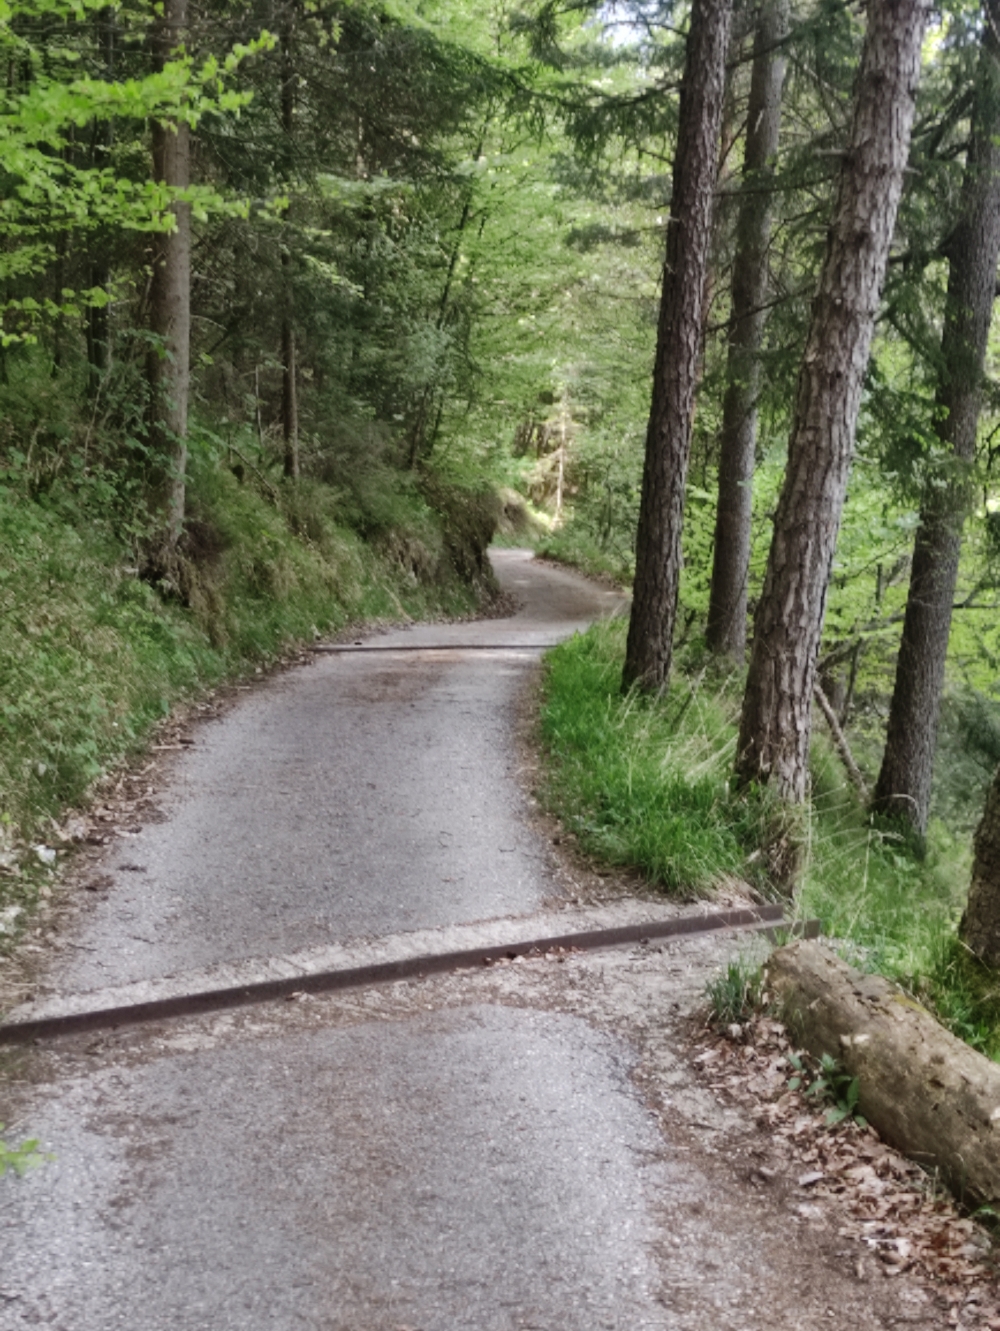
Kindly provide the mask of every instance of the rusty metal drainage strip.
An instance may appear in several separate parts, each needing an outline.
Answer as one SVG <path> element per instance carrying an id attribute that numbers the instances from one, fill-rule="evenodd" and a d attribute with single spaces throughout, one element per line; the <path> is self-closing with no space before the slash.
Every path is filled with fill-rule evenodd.
<path id="1" fill-rule="evenodd" d="M 557 951 L 588 951 L 651 942 L 657 939 L 704 934 L 724 929 L 754 929 L 771 935 L 783 931 L 814 938 L 819 932 L 818 920 L 790 924 L 783 919 L 781 906 L 764 906 L 754 909 L 735 909 L 712 914 L 540 938 L 517 943 L 418 956 L 380 963 L 249 983 L 241 986 L 205 990 L 121 1006 L 58 1015 L 0 1025 L 0 1045 L 24 1044 L 58 1036 L 122 1027 L 160 1019 L 196 1015 L 287 998 L 299 994 L 321 994 L 462 970 Z"/>
<path id="2" fill-rule="evenodd" d="M 559 646 L 565 639 L 548 642 L 520 643 L 465 643 L 416 645 L 418 644 L 395 645 L 354 643 L 350 644 L 317 644 L 307 646 L 306 650 L 317 654 L 412 653 L 433 653 L 489 651 L 544 651 Z"/>

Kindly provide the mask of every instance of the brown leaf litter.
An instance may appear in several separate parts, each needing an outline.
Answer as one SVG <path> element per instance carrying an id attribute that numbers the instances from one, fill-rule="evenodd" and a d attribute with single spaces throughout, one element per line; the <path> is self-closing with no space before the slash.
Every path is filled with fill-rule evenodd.
<path id="1" fill-rule="evenodd" d="M 907 1272 L 926 1286 L 947 1309 L 945 1325 L 1000 1330 L 1000 1257 L 985 1226 L 966 1216 L 933 1177 L 884 1143 L 872 1127 L 848 1118 L 832 1126 L 826 1121 L 831 1102 L 806 1093 L 820 1071 L 815 1059 L 794 1047 L 783 1024 L 764 1014 L 723 1030 L 702 1026 L 696 1037 L 691 1059 L 700 1076 L 721 1099 L 742 1109 L 787 1155 L 794 1184 L 803 1196 L 797 1212 L 808 1218 L 818 1199 L 832 1200 L 844 1214 L 838 1235 L 859 1244 L 858 1276 L 867 1268 L 880 1270 L 886 1279 Z M 792 1056 L 806 1069 L 800 1090 L 788 1085 L 798 1075 Z"/>

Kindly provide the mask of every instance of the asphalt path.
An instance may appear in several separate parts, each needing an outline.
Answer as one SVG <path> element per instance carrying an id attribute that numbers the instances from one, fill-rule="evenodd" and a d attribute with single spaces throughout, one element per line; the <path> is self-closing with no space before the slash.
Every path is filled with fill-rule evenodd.
<path id="1" fill-rule="evenodd" d="M 791 1331 L 795 1328 L 930 1326 L 918 1293 L 897 1282 L 890 1300 L 845 1275 L 830 1224 L 754 1194 L 747 1181 L 745 1130 L 696 1086 L 679 1055 L 684 1018 L 734 941 L 698 939 L 610 954 L 560 957 L 55 1041 L 2 1054 L 0 1118 L 38 1136 L 55 1158 L 24 1178 L 0 1179 L 0 1329 L 140 1331 L 604 1331 Z M 497 554 L 497 573 L 522 606 L 510 620 L 404 629 L 275 677 L 196 733 L 192 750 L 179 755 L 160 798 L 161 819 L 117 840 L 105 855 L 111 890 L 74 916 L 62 947 L 39 978 L 40 989 L 76 995 L 305 949 L 424 932 L 430 938 L 476 922 L 564 916 L 563 884 L 519 778 L 515 726 L 519 701 L 538 661 L 538 648 L 615 609 L 615 595 L 516 551 Z"/>
<path id="2" fill-rule="evenodd" d="M 497 551 L 493 559 L 504 586 L 518 598 L 520 610 L 510 619 L 412 627 L 369 639 L 371 651 L 318 655 L 313 665 L 277 676 L 217 723 L 199 727 L 194 748 L 177 763 L 162 801 L 162 820 L 122 839 L 107 862 L 113 890 L 92 910 L 59 981 L 74 990 L 98 988 L 238 958 L 285 953 L 332 939 L 372 936 L 531 911 L 553 892 L 546 847 L 527 829 L 512 737 L 515 703 L 540 653 L 529 644 L 554 642 L 621 604 L 619 596 L 560 569 L 536 565 L 524 551 Z"/>

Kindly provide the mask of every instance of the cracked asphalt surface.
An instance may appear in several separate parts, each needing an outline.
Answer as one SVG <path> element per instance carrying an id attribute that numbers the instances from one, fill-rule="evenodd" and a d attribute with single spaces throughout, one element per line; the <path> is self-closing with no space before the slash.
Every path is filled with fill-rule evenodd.
<path id="1" fill-rule="evenodd" d="M 801 1207 L 770 1141 L 702 1088 L 684 1057 L 687 1023 L 710 974 L 746 942 L 716 935 L 603 953 L 555 957 L 48 1043 L 1 1055 L 0 1118 L 40 1138 L 56 1159 L 25 1177 L 0 1180 L 0 1328 L 70 1331 L 314 1328 L 324 1331 L 630 1331 L 634 1328 L 743 1331 L 944 1325 L 930 1298 L 914 1283 L 860 1280 L 832 1211 Z M 330 655 L 267 682 L 221 718 L 198 728 L 193 751 L 178 756 L 160 800 L 162 819 L 107 848 L 110 891 L 70 916 L 64 946 L 39 977 L 40 992 L 77 993 L 290 950 L 562 909 L 573 878 L 541 831 L 518 773 L 516 710 L 538 662 L 526 644 L 548 642 L 614 607 L 614 595 L 517 552 L 498 552 L 498 575 L 524 605 L 511 620 L 414 628 L 374 639 L 370 645 L 429 650 Z M 752 1181 L 763 1162 L 772 1185 Z"/>

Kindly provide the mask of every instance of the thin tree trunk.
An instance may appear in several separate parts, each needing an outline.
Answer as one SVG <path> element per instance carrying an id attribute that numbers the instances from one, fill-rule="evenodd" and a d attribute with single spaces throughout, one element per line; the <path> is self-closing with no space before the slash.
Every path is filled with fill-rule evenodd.
<path id="1" fill-rule="evenodd" d="M 868 789 L 862 773 L 855 760 L 837 715 L 818 680 L 814 686 L 814 695 L 829 728 L 834 745 L 842 761 L 850 779 L 863 803 L 868 800 Z"/>
<path id="2" fill-rule="evenodd" d="M 53 274 L 53 300 L 56 305 L 60 305 L 63 299 L 62 293 L 66 285 L 65 274 L 65 263 L 67 247 L 67 236 L 65 231 L 60 231 L 56 239 L 55 248 L 56 259 Z M 65 320 L 62 313 L 57 313 L 53 323 L 53 343 L 51 377 L 56 378 L 63 366 L 63 336 L 65 329 Z"/>
<path id="3" fill-rule="evenodd" d="M 298 408 L 296 368 L 296 344 L 294 328 L 291 315 L 287 311 L 282 324 L 282 425 L 284 452 L 283 469 L 285 477 L 295 480 L 300 474 Z M 289 263 L 288 256 L 284 256 L 283 264 Z"/>
<path id="4" fill-rule="evenodd" d="M 998 768 L 988 794 L 982 819 L 975 837 L 973 866 L 968 904 L 960 925 L 960 937 L 978 957 L 992 967 L 1000 966 L 1000 768 Z"/>
<path id="5" fill-rule="evenodd" d="M 421 456 L 429 456 L 433 446 L 443 411 L 444 399 L 439 395 L 435 425 L 428 435 L 427 424 L 435 394 L 434 386 L 428 383 L 422 391 L 420 400 L 410 431 L 408 455 L 408 465 L 411 470 L 415 469 Z M 436 327 L 439 331 L 444 328 L 448 313 L 455 273 L 461 256 L 464 234 L 472 215 L 472 205 L 475 195 L 475 176 L 470 178 L 450 255 L 436 319 Z M 489 121 L 489 116 L 480 133 L 478 142 L 473 154 L 473 160 L 478 161 L 481 154 Z"/>
<path id="6" fill-rule="evenodd" d="M 822 632 L 827 587 L 847 483 L 863 380 L 907 159 L 926 10 L 924 0 L 870 0 L 849 145 L 843 163 L 825 256 L 798 383 L 786 474 L 775 520 L 763 591 L 756 613 L 754 639 L 742 713 L 736 762 L 738 782 L 770 782 L 782 799 L 797 804 L 805 798 L 815 668 Z"/>
<path id="7" fill-rule="evenodd" d="M 150 328 L 157 338 L 146 363 L 150 390 L 150 434 L 153 451 L 160 456 L 163 472 L 158 499 L 163 521 L 161 540 L 167 550 L 174 549 L 181 534 L 184 520 L 187 417 L 189 385 L 191 228 L 190 204 L 179 202 L 174 205 L 175 230 L 155 236 L 150 291 Z M 185 188 L 190 182 L 190 138 L 188 125 L 179 121 L 175 126 L 154 122 L 152 132 L 154 179 L 174 188 Z M 153 43 L 157 61 L 161 66 L 185 39 L 188 19 L 187 0 L 164 0 L 162 16 L 154 24 Z"/>
<path id="8" fill-rule="evenodd" d="M 711 234 L 731 8 L 728 0 L 694 0 L 687 43 L 660 312 L 637 539 L 635 583 L 622 687 L 637 685 L 646 691 L 664 688 L 669 676 L 680 574 L 682 521 L 697 372 L 702 346 L 703 312 Z"/>
<path id="9" fill-rule="evenodd" d="M 88 368 L 88 390 L 93 398 L 99 393 L 102 381 L 110 363 L 110 308 L 106 305 L 90 305 L 87 312 L 86 337 Z M 114 78 L 116 18 L 114 8 L 101 9 L 94 17 L 103 64 L 103 77 L 110 81 Z M 110 152 L 114 141 L 114 128 L 111 120 L 102 120 L 93 124 L 90 157 L 90 165 L 99 169 L 108 165 Z M 102 235 L 99 240 L 99 255 L 91 262 L 89 280 L 91 288 L 109 289 L 111 274 L 108 259 L 108 240 Z"/>
<path id="10" fill-rule="evenodd" d="M 975 457 L 985 352 L 995 294 L 997 260 L 1000 255 L 1000 43 L 997 32 L 1000 5 L 993 0 L 985 15 L 970 143 L 966 162 L 960 220 L 947 245 L 950 268 L 941 350 L 941 367 L 937 395 L 936 434 L 949 453 L 950 470 L 945 482 L 928 486 L 921 508 L 883 760 L 873 799 L 873 809 L 905 820 L 920 836 L 926 831 L 940 706 L 964 520 L 972 503 L 971 470 Z"/>
<path id="11" fill-rule="evenodd" d="M 296 480 L 300 473 L 298 406 L 296 369 L 296 344 L 294 322 L 294 294 L 291 271 L 291 256 L 287 247 L 282 255 L 283 298 L 284 302 L 281 333 L 283 374 L 282 379 L 282 395 L 283 469 L 285 477 Z M 281 27 L 281 110 L 289 177 L 294 169 L 293 152 L 296 71 L 294 65 L 292 45 L 294 17 L 292 12 Z"/>
<path id="12" fill-rule="evenodd" d="M 764 0 L 757 25 L 748 110 L 741 199 L 737 222 L 732 287 L 732 309 L 720 449 L 718 496 L 712 577 L 706 636 L 710 650 L 742 660 L 746 649 L 747 581 L 750 553 L 753 475 L 755 458 L 760 351 L 765 327 L 771 214 L 770 179 L 778 146 L 785 61 L 779 48 L 788 26 L 788 0 Z"/>

